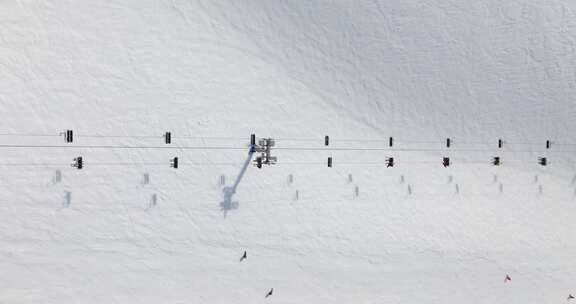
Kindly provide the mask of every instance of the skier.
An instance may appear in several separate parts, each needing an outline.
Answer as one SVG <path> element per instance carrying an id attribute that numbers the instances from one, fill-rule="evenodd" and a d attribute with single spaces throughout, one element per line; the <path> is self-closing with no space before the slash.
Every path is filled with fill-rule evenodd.
<path id="1" fill-rule="evenodd" d="M 567 299 L 568 301 L 576 298 L 572 295 L 570 293 Z"/>
<path id="2" fill-rule="evenodd" d="M 273 290 L 275 289 L 271 288 L 271 290 L 266 294 L 265 298 L 267 298 L 273 294 Z"/>
<path id="3" fill-rule="evenodd" d="M 240 262 L 241 262 L 246 259 L 247 259 L 247 253 L 245 250 L 240 260 Z"/>
<path id="4" fill-rule="evenodd" d="M 509 275 L 506 275 L 505 281 L 503 282 L 507 282 L 511 281 L 511 279 Z"/>

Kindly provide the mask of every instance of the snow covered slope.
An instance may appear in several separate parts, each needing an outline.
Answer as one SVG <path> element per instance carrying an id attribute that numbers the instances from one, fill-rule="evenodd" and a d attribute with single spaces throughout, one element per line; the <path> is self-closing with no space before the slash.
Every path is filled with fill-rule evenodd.
<path id="1" fill-rule="evenodd" d="M 0 303 L 560 303 L 576 292 L 575 177 L 576 87 L 576 11 L 571 3 L 559 1 L 244 1 L 0 1 L 0 190 Z M 251 165 L 247 167 L 249 135 L 276 138 L 279 164 L 259 170 Z M 66 145 L 59 133 L 69 128 L 75 131 L 74 143 Z M 84 157 L 85 167 L 78 171 L 69 165 L 76 156 Z M 162 134 L 171 130 L 174 143 L 164 145 Z M 502 167 L 489 165 L 492 156 L 502 156 Z M 169 168 L 169 159 L 179 157 L 180 169 Z M 395 157 L 395 168 L 384 168 L 386 157 Z M 536 163 L 537 157 L 547 157 L 551 165 L 543 167 Z M 441 166 L 442 157 L 452 158 L 449 169 Z M 326 157 L 334 157 L 334 168 L 326 168 Z M 388 136 L 394 136 L 395 147 L 388 149 Z M 330 135 L 331 145 L 324 147 L 324 135 Z M 502 150 L 496 146 L 498 138 L 506 140 Z M 453 139 L 450 149 L 443 144 L 447 137 Z M 545 140 L 552 140 L 552 149 L 545 149 Z"/>

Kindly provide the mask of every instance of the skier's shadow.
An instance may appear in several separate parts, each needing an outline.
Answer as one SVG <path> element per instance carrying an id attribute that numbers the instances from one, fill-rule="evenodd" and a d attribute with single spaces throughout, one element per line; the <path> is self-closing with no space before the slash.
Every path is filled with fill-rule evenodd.
<path id="1" fill-rule="evenodd" d="M 227 186 L 222 189 L 223 195 L 223 201 L 219 204 L 222 212 L 225 219 L 229 210 L 234 210 L 239 208 L 239 201 L 233 201 L 233 197 L 235 194 L 239 184 L 241 181 L 252 159 L 252 156 L 254 152 L 250 151 L 246 160 L 245 161 L 243 166 L 233 185 L 234 186 Z"/>

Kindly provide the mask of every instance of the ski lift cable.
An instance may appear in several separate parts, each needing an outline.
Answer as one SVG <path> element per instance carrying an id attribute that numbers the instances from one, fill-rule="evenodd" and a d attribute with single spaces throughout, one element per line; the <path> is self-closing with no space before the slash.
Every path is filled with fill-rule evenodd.
<path id="1" fill-rule="evenodd" d="M 133 135 L 129 134 L 123 135 L 116 135 L 96 134 L 82 133 L 78 133 L 74 135 L 78 137 L 95 138 L 162 138 L 164 134 L 152 135 Z M 231 140 L 245 140 L 246 137 L 232 137 L 204 136 L 196 136 L 180 135 L 176 134 L 171 136 L 174 138 L 201 139 Z M 62 136 L 61 134 L 33 133 L 0 133 L 0 136 L 13 137 L 58 137 Z"/>
<path id="2" fill-rule="evenodd" d="M 576 150 L 508 150 L 486 149 L 482 149 L 464 148 L 460 149 L 440 148 L 367 148 L 345 147 L 326 147 L 322 148 L 304 147 L 275 147 L 274 150 L 297 151 L 386 151 L 391 153 L 398 152 L 441 152 L 445 153 L 460 152 L 470 152 L 509 153 L 576 153 Z M 173 146 L 169 145 L 163 146 L 154 146 L 138 145 L 134 146 L 120 145 L 40 145 L 6 144 L 0 144 L 0 148 L 27 148 L 34 149 L 38 148 L 63 149 L 156 149 L 167 150 L 165 149 L 178 150 L 247 150 L 247 147 L 221 146 Z"/>
<path id="3" fill-rule="evenodd" d="M 166 166 L 170 163 L 166 162 L 89 162 L 85 161 L 85 166 Z M 0 167 L 58 167 L 62 166 L 67 167 L 72 163 L 0 163 Z M 192 166 L 235 166 L 239 163 L 225 162 L 179 162 L 179 166 L 191 165 Z"/>
<path id="4" fill-rule="evenodd" d="M 26 133 L 0 133 L 0 136 L 13 137 L 59 137 L 62 135 L 56 134 L 44 134 Z"/>
<path id="5" fill-rule="evenodd" d="M 86 134 L 78 134 L 75 136 L 79 137 L 94 138 L 162 138 L 162 135 L 100 135 L 96 134 L 92 135 Z"/>
<path id="6" fill-rule="evenodd" d="M 0 144 L 0 148 L 53 148 L 76 149 L 171 149 L 194 150 L 247 150 L 247 147 L 236 147 L 214 146 L 149 146 L 137 146 L 115 145 L 27 145 L 5 144 Z"/>
<path id="7" fill-rule="evenodd" d="M 99 162 L 97 161 L 93 162 L 85 161 L 85 166 L 167 166 L 169 162 Z M 71 163 L 0 163 L 0 167 L 40 167 L 67 166 Z M 180 166 L 235 166 L 239 163 L 231 162 L 179 162 Z M 385 160 L 378 162 L 350 162 L 346 161 L 342 162 L 335 162 L 334 165 L 380 165 L 385 167 L 386 163 Z M 289 165 L 317 165 L 326 166 L 325 162 L 318 161 L 316 162 L 307 162 L 289 161 L 287 162 L 278 162 L 276 165 L 284 166 Z M 408 160 L 404 161 L 398 160 L 396 164 L 398 165 L 407 164 L 440 164 L 440 162 L 435 160 Z M 456 159 L 453 163 L 454 165 L 463 164 L 490 164 L 489 160 L 473 160 L 469 161 Z M 533 161 L 523 160 L 506 160 L 505 163 L 524 163 L 528 164 L 533 163 Z"/>
<path id="8" fill-rule="evenodd" d="M 76 135 L 80 138 L 82 137 L 91 138 L 162 138 L 164 135 L 109 135 L 87 134 L 83 134 L 81 133 Z M 192 139 L 213 140 L 246 140 L 246 137 L 224 137 L 202 136 L 198 136 L 176 135 L 170 135 L 174 138 Z"/>
<path id="9" fill-rule="evenodd" d="M 369 139 L 363 138 L 355 138 L 357 139 L 331 137 L 330 140 L 332 142 L 389 142 L 390 138 L 373 138 Z M 420 144 L 444 144 L 446 139 L 436 140 L 409 140 L 398 138 L 394 138 L 395 143 L 399 144 L 403 143 Z M 496 142 L 488 141 L 460 141 L 456 138 L 450 138 L 454 144 L 465 145 L 492 145 Z M 274 138 L 278 141 L 282 141 L 284 140 L 289 141 L 323 141 L 323 138 L 281 138 Z M 515 144 L 520 145 L 542 145 L 542 142 L 517 142 L 505 141 L 506 144 L 511 145 Z M 576 143 L 568 143 L 554 142 L 554 145 L 576 145 Z"/>
<path id="10" fill-rule="evenodd" d="M 162 138 L 163 134 L 153 135 L 132 134 L 120 135 L 115 135 L 80 133 L 78 133 L 74 136 L 92 138 Z M 172 138 L 199 139 L 222 140 L 244 140 L 247 138 L 243 136 L 200 136 L 182 135 L 174 134 Z M 51 134 L 47 133 L 0 133 L 0 136 L 15 137 L 58 137 L 63 135 L 60 133 Z M 331 142 L 388 142 L 390 138 L 374 138 L 370 139 L 362 138 L 337 138 L 331 138 Z M 274 138 L 278 141 L 307 141 L 305 142 L 315 141 L 322 142 L 323 138 L 321 136 L 317 138 L 295 137 L 284 137 Z M 395 138 L 396 143 L 436 144 L 445 142 L 442 140 L 406 140 L 399 138 Z M 465 141 L 459 141 L 455 138 L 454 144 L 484 144 L 489 145 L 494 144 L 494 142 L 474 141 L 469 142 Z M 543 142 L 526 142 L 506 141 L 506 144 L 511 145 L 541 145 Z M 571 143 L 553 142 L 554 145 L 567 146 L 576 146 L 576 143 Z"/>
<path id="11" fill-rule="evenodd" d="M 576 150 L 510 150 L 488 149 L 460 148 L 462 149 L 440 148 L 381 148 L 377 147 L 371 148 L 342 147 L 326 147 L 322 148 L 304 147 L 275 147 L 274 150 L 281 150 L 316 151 L 387 151 L 392 153 L 395 152 L 447 152 L 445 153 L 454 152 L 479 152 L 502 153 L 517 153 L 526 152 L 535 153 L 539 152 L 554 153 L 575 153 Z"/>
<path id="12" fill-rule="evenodd" d="M 383 161 L 379 162 L 334 162 L 334 166 L 341 165 L 380 165 L 384 167 L 387 165 L 384 159 Z M 319 165 L 326 166 L 326 162 L 279 162 L 276 164 L 281 166 L 285 165 Z M 442 164 L 438 161 L 402 161 L 398 160 L 395 165 L 410 164 Z M 490 161 L 485 160 L 483 161 L 456 161 L 452 163 L 455 165 L 462 164 L 479 164 L 477 165 L 486 164 L 490 164 Z M 534 161 L 508 160 L 506 160 L 505 163 L 525 163 L 527 164 L 534 163 Z"/>

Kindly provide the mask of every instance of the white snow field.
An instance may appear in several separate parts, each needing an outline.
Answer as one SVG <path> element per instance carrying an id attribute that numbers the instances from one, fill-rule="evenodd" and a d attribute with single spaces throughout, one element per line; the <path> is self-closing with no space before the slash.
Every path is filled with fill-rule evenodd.
<path id="1" fill-rule="evenodd" d="M 2 0 L 0 10 L 0 303 L 567 303 L 576 288 L 576 6 L 572 1 L 541 0 L 223 1 L 153 0 Z M 246 164 L 251 133 L 277 140 L 272 152 L 279 163 L 259 169 Z M 74 143 L 65 143 L 61 131 L 74 130 Z M 84 157 L 82 171 L 70 166 L 78 155 Z M 179 169 L 169 168 L 172 157 L 179 157 Z M 386 157 L 394 157 L 395 167 L 385 168 Z M 172 133 L 172 144 L 164 144 L 163 133 Z M 490 165 L 494 156 L 502 157 L 502 166 Z M 538 165 L 538 157 L 547 157 L 548 166 Z M 442 167 L 442 157 L 450 157 L 450 167 Z M 330 135 L 330 146 L 324 146 L 324 135 Z M 333 168 L 325 164 L 333 156 Z"/>

